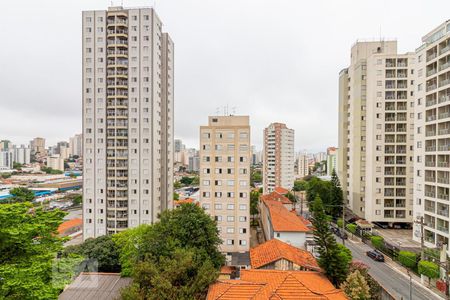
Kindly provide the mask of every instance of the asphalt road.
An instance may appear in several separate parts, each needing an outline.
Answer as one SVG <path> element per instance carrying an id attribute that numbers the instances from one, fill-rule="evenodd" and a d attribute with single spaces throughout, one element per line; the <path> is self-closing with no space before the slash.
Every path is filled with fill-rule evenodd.
<path id="1" fill-rule="evenodd" d="M 347 240 L 345 244 L 351 251 L 354 259 L 361 261 L 370 267 L 369 274 L 394 297 L 399 300 L 401 299 L 406 300 L 410 299 L 410 285 L 409 276 L 398 270 L 396 268 L 400 269 L 400 266 L 392 266 L 386 262 L 377 262 L 366 256 L 366 251 L 371 250 L 369 246 L 361 242 L 355 242 Z M 413 279 L 412 284 L 412 300 L 445 299 L 424 287 Z M 340 243 L 343 241 L 339 238 L 335 238 Z"/>

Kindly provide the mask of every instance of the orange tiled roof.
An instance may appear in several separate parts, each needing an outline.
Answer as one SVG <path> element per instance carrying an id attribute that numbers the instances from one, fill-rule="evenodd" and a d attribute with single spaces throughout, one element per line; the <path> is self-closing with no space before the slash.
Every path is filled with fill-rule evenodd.
<path id="1" fill-rule="evenodd" d="M 185 198 L 187 199 L 175 200 L 175 205 L 179 205 L 189 203 L 193 203 L 194 201 L 194 199 L 190 198 Z"/>
<path id="2" fill-rule="evenodd" d="M 286 189 L 282 187 L 275 187 L 274 191 L 279 194 L 284 195 L 289 193 L 289 190 Z"/>
<path id="3" fill-rule="evenodd" d="M 241 280 L 220 280 L 210 286 L 208 291 L 207 300 L 214 300 L 250 299 L 259 300 L 268 299 L 277 300 L 283 299 L 334 300 L 346 300 L 347 298 L 341 290 L 335 288 L 327 278 L 322 273 L 305 271 L 284 271 L 272 270 L 252 269 L 250 270 L 241 270 Z"/>
<path id="4" fill-rule="evenodd" d="M 257 269 L 273 262 L 277 261 L 281 259 L 285 259 L 295 264 L 308 269 L 311 270 L 319 271 L 320 269 L 315 258 L 314 258 L 310 252 L 303 250 L 288 244 L 277 239 L 272 239 L 254 248 L 250 249 L 250 253 L 251 267 Z"/>
<path id="5" fill-rule="evenodd" d="M 284 204 L 292 204 L 292 201 L 288 198 L 281 194 L 274 192 L 272 192 L 272 193 L 260 196 L 261 200 L 269 200 L 276 201 L 280 202 Z"/>
<path id="6" fill-rule="evenodd" d="M 65 231 L 69 229 L 77 226 L 81 226 L 82 224 L 82 220 L 79 218 L 76 218 L 66 221 L 59 225 L 58 230 L 59 234 L 61 234 L 65 232 Z"/>
<path id="7" fill-rule="evenodd" d="M 296 214 L 289 211 L 282 203 L 275 201 L 262 199 L 263 202 L 269 210 L 271 221 L 274 231 L 281 232 L 309 232 L 313 230 L 307 227 L 302 221 Z"/>
<path id="8" fill-rule="evenodd" d="M 235 267 L 229 266 L 222 266 L 220 270 L 220 274 L 232 274 L 232 273 L 235 269 Z"/>

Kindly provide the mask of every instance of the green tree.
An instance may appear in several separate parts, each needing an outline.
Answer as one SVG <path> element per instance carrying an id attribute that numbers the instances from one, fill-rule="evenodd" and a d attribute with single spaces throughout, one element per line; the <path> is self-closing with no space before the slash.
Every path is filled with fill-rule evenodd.
<path id="1" fill-rule="evenodd" d="M 175 181 L 174 184 L 174 189 L 178 189 L 182 188 L 182 184 L 178 181 Z"/>
<path id="2" fill-rule="evenodd" d="M 416 259 L 416 255 L 414 252 L 406 251 L 399 251 L 398 255 L 398 259 L 400 263 L 404 266 L 408 268 L 413 268 L 415 267 L 417 263 Z"/>
<path id="3" fill-rule="evenodd" d="M 190 177 L 184 176 L 180 179 L 180 183 L 184 185 L 184 186 L 188 186 L 191 185 L 192 181 L 193 183 L 194 177 Z"/>
<path id="4" fill-rule="evenodd" d="M 330 212 L 333 217 L 335 217 L 342 216 L 343 196 L 343 192 L 341 188 L 339 179 L 334 169 L 333 170 L 332 172 L 331 183 L 329 200 L 330 208 Z"/>
<path id="5" fill-rule="evenodd" d="M 357 225 L 352 223 L 351 224 L 347 224 L 346 227 L 346 228 L 350 233 L 355 234 L 357 229 Z"/>
<path id="6" fill-rule="evenodd" d="M 258 207 L 260 194 L 259 191 L 254 191 L 256 190 L 250 192 L 250 213 L 253 217 L 254 218 L 259 212 Z"/>
<path id="7" fill-rule="evenodd" d="M 10 190 L 10 194 L 12 195 L 12 198 L 8 199 L 11 203 L 16 202 L 29 202 L 34 200 L 35 196 L 34 192 L 29 189 L 25 187 L 17 187 Z"/>
<path id="8" fill-rule="evenodd" d="M 200 180 L 199 176 L 194 176 L 192 181 L 191 184 L 191 185 L 196 186 L 198 186 L 200 182 Z"/>
<path id="9" fill-rule="evenodd" d="M 418 270 L 419 274 L 426 276 L 429 280 L 429 285 L 431 280 L 432 279 L 439 278 L 440 274 L 440 270 L 438 265 L 432 262 L 421 260 L 418 265 Z"/>
<path id="10" fill-rule="evenodd" d="M 306 199 L 308 203 L 312 203 L 316 197 L 316 195 L 320 197 L 326 210 L 327 214 L 330 214 L 331 210 L 330 196 L 331 182 L 327 181 L 324 181 L 316 177 L 312 177 L 308 182 L 308 186 L 306 192 Z"/>
<path id="11" fill-rule="evenodd" d="M 250 185 L 253 187 L 255 187 L 255 183 L 261 183 L 262 181 L 262 174 L 260 170 L 255 170 L 253 167 L 251 171 L 250 181 Z"/>
<path id="12" fill-rule="evenodd" d="M 370 290 L 369 286 L 364 277 L 358 270 L 356 270 L 349 274 L 344 283 L 341 284 L 341 288 L 348 297 L 353 300 L 366 300 L 371 299 L 370 294 Z"/>
<path id="13" fill-rule="evenodd" d="M 363 275 L 370 289 L 370 299 L 375 300 L 381 300 L 381 296 L 382 288 L 378 282 L 374 280 L 368 272 L 369 271 L 369 267 L 365 264 L 359 261 L 353 261 L 350 265 L 349 270 L 349 274 L 352 273 L 357 270 L 358 271 Z"/>
<path id="14" fill-rule="evenodd" d="M 117 246 L 113 241 L 111 235 L 106 235 L 95 238 L 90 238 L 86 240 L 81 245 L 70 246 L 66 247 L 64 251 L 64 255 L 67 256 L 72 253 L 77 254 L 87 259 L 95 259 L 98 264 L 98 272 L 120 272 L 121 268 L 119 258 L 119 254 Z"/>
<path id="15" fill-rule="evenodd" d="M 308 184 L 308 182 L 304 180 L 296 180 L 294 183 L 294 185 L 293 190 L 296 191 L 303 191 L 307 190 Z"/>
<path id="16" fill-rule="evenodd" d="M 77 177 L 76 174 L 75 175 L 72 171 L 69 175 L 70 178 L 75 179 Z"/>
<path id="17" fill-rule="evenodd" d="M 62 223 L 65 213 L 59 210 L 46 211 L 39 207 L 35 207 L 29 202 L 6 204 L 0 205 L 0 279 L 0 299 L 56 299 L 63 288 L 71 279 L 74 269 L 80 260 L 72 261 L 73 256 L 60 260 L 56 259 L 57 253 L 62 250 L 63 239 L 57 236 L 57 228 Z M 52 266 L 61 266 L 62 268 L 54 267 Z"/>
<path id="18" fill-rule="evenodd" d="M 41 171 L 45 172 L 47 174 L 63 174 L 64 172 L 60 170 L 53 169 L 49 167 L 42 166 L 41 169 Z"/>
<path id="19" fill-rule="evenodd" d="M 336 223 L 338 227 L 338 228 L 342 228 L 343 226 L 343 219 L 342 218 L 338 218 L 336 222 Z"/>
<path id="20" fill-rule="evenodd" d="M 196 250 L 178 248 L 168 256 L 162 257 L 157 264 L 154 260 L 146 260 L 137 264 L 134 270 L 133 277 L 133 284 L 129 287 L 125 288 L 122 293 L 122 299 L 126 300 L 143 299 L 165 300 L 174 299 L 205 299 L 209 284 L 215 281 L 218 275 L 218 271 L 209 259 L 203 260 L 196 259 Z"/>
<path id="21" fill-rule="evenodd" d="M 312 204 L 312 223 L 314 227 L 314 239 L 318 247 L 319 257 L 318 262 L 320 267 L 324 270 L 326 275 L 335 286 L 337 286 L 345 280 L 347 276 L 350 260 L 351 262 L 351 252 L 347 251 L 348 249 L 343 246 L 338 246 L 329 228 L 329 219 L 325 213 L 322 202 L 319 196 L 317 196 Z"/>
<path id="22" fill-rule="evenodd" d="M 371 236 L 371 242 L 373 246 L 377 249 L 382 250 L 384 247 L 384 238 L 380 236 Z"/>
<path id="23" fill-rule="evenodd" d="M 13 162 L 13 169 L 20 170 L 23 166 L 24 165 L 18 162 Z"/>
<path id="24" fill-rule="evenodd" d="M 152 225 L 143 225 L 135 229 L 127 230 L 112 237 L 119 249 L 123 275 L 132 274 L 134 284 L 124 291 L 122 297 L 126 299 L 136 299 L 136 295 L 140 295 L 138 299 L 201 299 L 205 294 L 209 285 L 217 278 L 217 271 L 224 262 L 224 256 L 218 251 L 218 247 L 221 243 L 216 223 L 205 213 L 203 209 L 193 204 L 184 204 L 173 210 L 166 210 L 160 216 L 160 221 Z"/>
<path id="25" fill-rule="evenodd" d="M 78 194 L 74 196 L 72 201 L 73 205 L 74 206 L 78 206 L 82 204 L 82 195 L 80 194 Z"/>
<path id="26" fill-rule="evenodd" d="M 175 200 L 179 200 L 179 194 L 175 192 L 173 194 L 173 199 Z"/>

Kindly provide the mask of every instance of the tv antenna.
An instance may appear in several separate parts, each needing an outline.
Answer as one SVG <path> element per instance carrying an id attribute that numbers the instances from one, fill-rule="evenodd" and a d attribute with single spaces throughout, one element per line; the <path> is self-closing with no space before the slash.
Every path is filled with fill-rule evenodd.
<path id="1" fill-rule="evenodd" d="M 231 108 L 232 114 L 233 115 L 237 114 L 236 113 L 236 108 L 237 110 L 236 106 L 234 106 Z"/>

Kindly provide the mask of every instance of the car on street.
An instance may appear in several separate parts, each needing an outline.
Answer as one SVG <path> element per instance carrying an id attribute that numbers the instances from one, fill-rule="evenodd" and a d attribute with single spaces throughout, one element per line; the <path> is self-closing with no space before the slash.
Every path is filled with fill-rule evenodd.
<path id="1" fill-rule="evenodd" d="M 369 250 L 371 251 L 367 251 L 366 254 L 367 256 L 376 261 L 383 262 L 385 261 L 384 256 L 383 254 L 376 250 Z"/>

